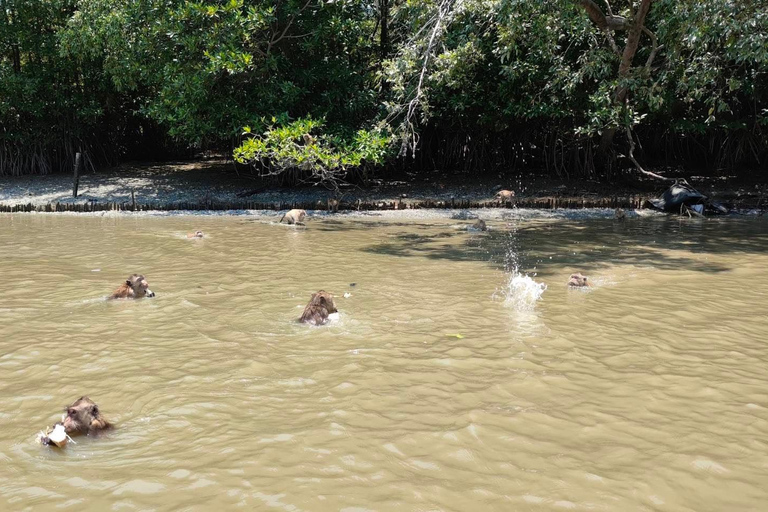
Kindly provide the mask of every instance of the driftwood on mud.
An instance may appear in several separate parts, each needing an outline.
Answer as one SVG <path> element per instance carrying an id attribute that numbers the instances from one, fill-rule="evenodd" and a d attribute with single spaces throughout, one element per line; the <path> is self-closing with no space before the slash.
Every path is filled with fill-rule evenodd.
<path id="1" fill-rule="evenodd" d="M 649 196 L 632 195 L 628 196 L 599 197 L 520 197 L 511 202 L 499 204 L 496 200 L 476 201 L 456 199 L 443 200 L 429 199 L 406 202 L 402 200 L 392 201 L 367 201 L 343 202 L 338 205 L 338 211 L 351 210 L 360 211 L 422 209 L 461 209 L 504 208 L 563 209 L 603 208 L 623 208 L 634 209 L 641 208 Z M 239 210 L 288 210 L 293 209 L 318 210 L 318 203 L 314 201 L 296 202 L 215 201 L 195 202 L 179 202 L 162 204 L 152 203 L 136 203 L 135 200 L 124 202 L 93 202 L 77 204 L 65 203 L 55 203 L 43 205 L 24 204 L 10 205 L 0 205 L 0 213 L 27 212 L 83 212 L 126 211 L 216 211 Z"/>

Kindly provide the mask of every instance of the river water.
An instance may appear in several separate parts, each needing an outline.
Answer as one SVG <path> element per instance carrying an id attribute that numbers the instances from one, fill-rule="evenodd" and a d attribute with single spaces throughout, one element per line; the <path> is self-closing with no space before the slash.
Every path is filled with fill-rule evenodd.
<path id="1" fill-rule="evenodd" d="M 567 218 L 495 212 L 488 233 L 465 232 L 458 215 L 329 217 L 310 220 L 306 228 L 284 226 L 259 216 L 200 217 L 0 215 L 0 265 L 5 284 L 0 303 L 0 510 L 194 510 L 377 511 L 754 511 L 768 509 L 768 220 L 756 218 L 697 220 L 634 217 L 623 223 L 602 217 Z M 99 438 L 80 437 L 62 450 L 35 445 L 35 433 L 58 420 L 64 407 L 82 395 L 89 395 L 117 428 Z M 341 319 L 327 327 L 312 328 L 295 323 L 312 292 L 322 289 L 334 292 Z M 103 298 L 133 272 L 143 273 L 157 297 L 135 301 L 107 301 Z M 568 290 L 564 284 L 574 270 L 590 276 L 590 290 Z M 186 240 L 186 231 L 206 231 L 203 240 Z"/>

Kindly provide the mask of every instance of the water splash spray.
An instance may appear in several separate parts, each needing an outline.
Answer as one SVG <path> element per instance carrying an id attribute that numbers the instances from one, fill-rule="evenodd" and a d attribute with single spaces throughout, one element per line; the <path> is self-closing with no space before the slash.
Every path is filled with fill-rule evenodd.
<path id="1" fill-rule="evenodd" d="M 530 276 L 519 271 L 519 254 L 518 243 L 517 222 L 513 220 L 508 233 L 507 247 L 504 258 L 504 266 L 508 276 L 507 281 L 503 287 L 494 294 L 502 299 L 506 307 L 519 311 L 532 311 L 544 292 L 547 288 L 545 284 L 537 282 Z"/>

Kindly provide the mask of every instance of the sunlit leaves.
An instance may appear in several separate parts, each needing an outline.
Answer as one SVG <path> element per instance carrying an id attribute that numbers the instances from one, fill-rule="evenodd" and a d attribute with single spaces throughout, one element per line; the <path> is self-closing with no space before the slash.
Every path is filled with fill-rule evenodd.
<path id="1" fill-rule="evenodd" d="M 283 119 L 281 123 L 273 116 L 272 121 L 260 135 L 254 135 L 250 127 L 244 128 L 245 140 L 234 151 L 235 160 L 241 163 L 253 163 L 262 168 L 267 168 L 270 173 L 277 174 L 288 170 L 299 169 L 309 173 L 320 181 L 331 180 L 340 173 L 352 168 L 356 168 L 366 165 L 381 165 L 391 153 L 392 139 L 385 130 L 359 130 L 347 137 L 325 131 L 324 122 L 310 118 L 303 118 L 290 122 Z"/>

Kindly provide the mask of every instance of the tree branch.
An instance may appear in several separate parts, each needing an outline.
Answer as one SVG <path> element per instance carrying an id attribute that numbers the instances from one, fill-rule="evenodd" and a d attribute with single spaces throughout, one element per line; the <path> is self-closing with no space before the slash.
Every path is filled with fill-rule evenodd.
<path id="1" fill-rule="evenodd" d="M 600 30 L 604 31 L 608 28 L 608 24 L 605 16 L 600 7 L 591 0 L 577 0 L 579 5 L 584 9 L 594 24 L 597 25 Z"/>
<path id="2" fill-rule="evenodd" d="M 621 55 L 621 52 L 616 43 L 611 32 L 613 30 L 625 30 L 628 24 L 625 18 L 618 16 L 614 16 L 611 11 L 609 3 L 608 6 L 609 15 L 607 18 L 598 5 L 591 0 L 578 0 L 579 5 L 583 8 L 595 25 L 599 28 L 606 38 L 609 45 L 615 54 Z"/>
<path id="3" fill-rule="evenodd" d="M 455 0 L 443 0 L 439 5 L 439 10 L 425 53 L 419 78 L 414 97 L 409 103 L 407 113 L 403 124 L 412 132 L 413 143 L 412 147 L 416 147 L 417 139 L 416 133 L 413 129 L 413 124 L 412 119 L 420 102 L 422 94 L 423 84 L 432 50 L 435 44 L 437 35 L 443 27 L 443 20 L 450 10 Z M 403 141 L 400 153 L 402 155 L 406 154 L 408 143 L 406 137 L 403 137 Z"/>
<path id="4" fill-rule="evenodd" d="M 650 71 L 650 68 L 655 58 L 658 51 L 663 48 L 663 45 L 659 46 L 657 38 L 655 34 L 644 26 L 643 25 L 642 29 L 645 34 L 651 39 L 652 43 L 652 49 L 644 67 L 646 71 Z"/>
<path id="5" fill-rule="evenodd" d="M 653 178 L 662 180 L 667 181 L 672 181 L 672 179 L 660 175 L 644 169 L 636 159 L 634 155 L 635 145 L 634 139 L 632 134 L 632 130 L 629 124 L 626 124 L 625 128 L 626 130 L 627 138 L 630 146 L 629 149 L 629 158 L 633 163 L 638 171 L 645 175 Z"/>
<path id="6" fill-rule="evenodd" d="M 305 4 L 295 13 L 290 16 L 285 27 L 279 36 L 273 35 L 267 46 L 266 54 L 270 53 L 272 47 L 283 39 L 286 38 L 286 34 L 289 29 L 297 16 L 303 12 L 309 5 L 313 0 L 307 0 Z"/>

